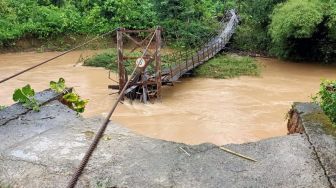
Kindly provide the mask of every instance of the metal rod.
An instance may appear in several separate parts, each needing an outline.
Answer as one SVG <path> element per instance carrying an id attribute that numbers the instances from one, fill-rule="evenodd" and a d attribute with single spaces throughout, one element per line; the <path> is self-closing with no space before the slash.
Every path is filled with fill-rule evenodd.
<path id="1" fill-rule="evenodd" d="M 130 83 L 131 79 L 129 79 L 124 86 L 117 99 L 113 105 L 99 130 L 96 135 L 88 150 L 85 154 L 79 166 L 73 175 L 67 186 L 67 188 L 74 188 L 77 183 L 77 182 L 88 162 L 93 152 L 97 146 L 106 129 L 111 117 L 117 106 L 123 97 L 125 92 L 128 87 Z M 150 41 L 147 46 L 145 51 L 142 56 L 142 58 L 145 54 L 147 50 L 155 35 L 154 34 L 152 38 Z M 138 64 L 134 69 L 131 75 L 132 78 L 135 74 L 138 67 Z"/>

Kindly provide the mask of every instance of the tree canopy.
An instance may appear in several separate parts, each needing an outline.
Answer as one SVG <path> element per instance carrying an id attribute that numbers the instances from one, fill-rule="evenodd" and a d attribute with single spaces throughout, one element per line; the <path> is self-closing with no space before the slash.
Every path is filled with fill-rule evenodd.
<path id="1" fill-rule="evenodd" d="M 216 16 L 224 14 L 220 0 L 204 0 L 200 1 L 194 0 L 165 0 L 161 1 L 151 0 L 0 0 L 0 43 L 5 44 L 22 37 L 26 37 L 47 38 L 52 36 L 78 34 L 97 34 L 109 31 L 117 27 L 124 27 L 132 29 L 139 29 L 152 28 L 159 24 L 164 27 L 167 38 L 173 40 L 179 40 L 181 43 L 190 45 L 198 42 L 200 38 L 204 37 L 209 33 L 213 33 L 216 28 Z"/>
<path id="2" fill-rule="evenodd" d="M 335 37 L 335 22 L 336 18 L 335 11 L 335 2 L 330 1 L 310 0 L 302 0 L 300 1 L 290 0 L 277 6 L 272 15 L 271 14 L 272 21 L 269 28 L 269 32 L 271 36 L 274 47 L 273 46 L 273 51 L 277 56 L 287 58 L 296 58 L 328 61 L 330 57 L 335 55 L 334 49 L 332 50 Z"/>

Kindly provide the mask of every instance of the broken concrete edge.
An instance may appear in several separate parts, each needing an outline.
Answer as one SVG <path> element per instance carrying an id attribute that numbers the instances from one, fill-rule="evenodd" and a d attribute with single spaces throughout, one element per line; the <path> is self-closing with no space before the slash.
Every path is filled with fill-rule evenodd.
<path id="1" fill-rule="evenodd" d="M 4 125 L 10 121 L 15 119 L 19 117 L 19 116 L 27 113 L 32 110 L 23 106 L 23 105 L 19 103 L 16 103 L 1 110 L 0 111 L 0 126 L 3 125 Z M 40 106 L 42 106 L 52 101 L 56 100 L 60 100 L 61 98 L 64 94 L 62 93 L 57 93 L 51 89 L 46 89 L 46 90 L 36 93 L 35 98 Z M 72 91 L 72 88 L 68 88 L 65 90 L 69 91 Z"/>
<path id="2" fill-rule="evenodd" d="M 273 168 L 279 160 L 283 158 L 288 155 L 292 156 L 299 156 L 304 160 L 313 158 L 319 171 L 319 177 L 323 177 L 328 186 L 335 187 L 335 178 L 334 173 L 336 172 L 335 167 L 331 165 L 336 165 L 335 156 L 336 149 L 334 149 L 336 144 L 335 139 L 332 135 L 326 133 L 322 126 L 317 121 L 316 125 L 311 125 L 312 123 L 308 121 L 309 119 L 307 115 L 311 114 L 315 112 L 322 112 L 316 105 L 308 103 L 295 103 L 293 106 L 292 112 L 290 115 L 296 114 L 298 124 L 295 126 L 301 127 L 303 135 L 294 134 L 294 136 L 290 136 L 270 139 L 258 142 L 246 144 L 230 145 L 226 146 L 230 148 L 235 151 L 240 152 L 252 157 L 256 157 L 260 162 L 257 163 L 260 164 L 267 161 L 261 159 L 271 159 L 271 162 L 267 165 Z M 128 167 L 133 166 L 128 163 L 133 156 L 134 155 L 134 151 L 130 151 L 129 146 L 136 151 L 135 153 L 139 154 L 143 149 L 143 148 L 147 148 L 144 156 L 149 157 L 147 152 L 152 149 L 157 147 L 157 145 L 162 145 L 162 151 L 155 151 L 155 155 L 149 155 L 160 158 L 168 157 L 166 160 L 172 160 L 169 158 L 175 159 L 170 162 L 175 165 L 176 149 L 182 150 L 178 152 L 185 154 L 184 157 L 191 157 L 188 155 L 195 156 L 192 149 L 196 147 L 195 152 L 199 153 L 199 151 L 208 150 L 206 151 L 217 152 L 212 148 L 218 148 L 218 146 L 209 144 L 203 144 L 196 146 L 189 146 L 172 142 L 168 142 L 160 140 L 145 138 L 147 137 L 132 135 L 133 142 L 126 142 L 130 139 L 124 139 L 116 138 L 101 144 L 113 144 L 108 147 L 109 148 L 113 147 L 121 156 L 123 156 L 123 152 L 129 152 L 125 158 L 125 166 L 118 166 L 127 171 Z M 224 162 L 233 163 L 229 159 L 233 157 L 232 155 L 223 155 L 224 152 L 221 152 L 219 157 L 213 160 L 213 156 L 209 155 L 209 153 L 203 155 L 203 157 L 207 160 L 204 167 L 208 166 L 210 164 L 214 165 L 218 165 L 218 161 Z M 280 146 L 285 146 L 285 150 L 287 151 L 286 155 L 279 158 L 275 158 L 278 154 L 270 156 L 266 155 L 262 157 L 260 151 L 268 150 L 273 149 L 277 152 L 279 151 L 279 138 L 284 140 L 288 143 L 281 143 Z M 60 134 L 48 134 L 34 139 L 37 139 L 36 143 L 41 143 L 41 139 L 49 138 L 55 136 L 62 135 L 65 131 L 61 128 L 59 129 L 55 129 L 55 131 L 58 130 Z M 50 90 L 43 91 L 46 97 L 48 92 L 52 96 L 47 100 L 48 97 L 44 98 L 44 104 L 48 103 L 48 101 L 52 101 L 55 103 L 60 104 L 58 101 L 53 101 L 58 99 Z M 141 162 L 135 163 L 138 165 L 144 165 L 140 168 L 146 169 L 158 158 L 154 158 L 147 161 L 142 159 Z M 97 165 L 99 165 L 98 161 L 102 159 L 96 160 L 93 158 L 88 168 L 94 166 L 95 168 L 88 170 L 89 173 L 94 172 Z M 36 148 L 37 153 L 41 152 L 43 153 L 46 151 L 39 151 L 37 147 L 35 148 L 36 144 L 31 145 L 33 146 L 27 146 L 26 150 L 33 153 L 32 149 Z M 264 146 L 256 150 L 256 149 L 260 143 L 269 142 L 273 142 L 277 143 L 274 145 L 270 145 Z M 1 127 L 3 128 L 23 123 L 17 119 L 13 121 L 12 120 L 10 125 Z M 186 166 L 195 165 L 198 167 L 200 161 L 197 160 L 193 163 L 186 161 L 184 163 Z M 44 108 L 49 108 L 50 112 L 54 113 L 55 109 L 54 105 L 44 105 Z M 74 139 L 70 136 L 68 136 L 69 140 L 64 140 L 64 147 L 73 145 L 67 143 Z M 169 154 L 174 154 L 174 156 L 166 157 L 166 151 L 168 146 L 172 148 Z M 116 126 L 111 126 L 110 129 L 115 129 L 115 133 L 119 134 L 122 130 Z M 296 167 L 303 168 L 307 165 L 301 161 L 303 163 L 298 163 L 296 159 Z M 245 178 L 250 177 L 255 181 L 253 174 L 257 172 L 254 172 L 245 177 L 239 171 L 240 176 Z M 41 112 L 37 113 L 29 112 L 28 116 L 36 116 L 46 111 L 41 110 Z M 249 166 L 253 164 L 247 161 L 239 160 L 239 164 L 246 164 Z M 48 164 L 52 167 L 52 162 L 48 163 L 50 160 L 49 156 L 42 162 Z M 132 148 L 132 145 L 137 145 L 134 143 L 139 143 L 142 139 L 142 147 L 137 146 Z M 70 132 L 71 130 L 77 132 L 73 128 L 68 130 L 68 135 L 75 135 L 74 132 Z M 144 179 L 144 177 L 150 177 L 154 174 L 147 174 L 147 176 L 138 176 L 140 179 Z M 299 153 L 295 151 L 302 151 L 303 147 L 307 149 L 305 153 Z M 30 121 L 29 124 L 35 126 L 37 122 L 35 121 Z M 231 169 L 225 169 L 217 174 L 222 174 L 223 172 L 229 170 L 231 174 Z M 21 126 L 18 126 L 18 130 L 24 131 L 26 135 L 27 131 L 22 130 Z M 77 155 L 83 151 L 79 150 L 76 152 L 69 152 L 74 153 Z M 75 117 L 73 113 L 69 113 L 69 118 Z M 59 105 L 62 107 L 61 111 L 65 109 L 68 110 L 64 105 Z M 58 123 L 53 119 L 54 124 L 52 126 L 58 125 L 61 123 Z M 287 161 L 279 166 L 284 167 L 282 166 L 291 162 Z M 94 121 L 94 126 L 96 129 L 96 125 L 100 121 Z M 287 168 L 279 175 L 286 174 Z M 308 170 L 309 174 L 316 175 L 313 171 L 309 171 Z M 63 116 L 58 116 L 59 119 L 67 119 Z M 44 118 L 41 122 L 49 124 Z M 249 147 L 251 150 L 244 149 L 240 147 Z M 2 135 L 8 135 L 8 131 L 2 131 L 5 133 Z M 46 149 L 55 149 L 48 145 Z M 187 181 L 180 185 L 186 184 L 193 181 Z M 16 160 L 18 159 L 15 158 L 14 164 L 19 164 Z M 304 137 L 303 144 L 298 139 L 302 139 Z M 79 147 L 80 149 L 84 149 L 83 152 L 87 147 Z M 95 155 L 100 157 L 105 156 L 101 154 Z M 112 160 L 113 165 L 119 164 Z M 148 146 L 151 142 L 155 143 L 154 145 Z M 154 167 L 156 168 L 161 165 L 155 164 Z M 17 137 L 16 131 L 14 135 L 12 138 Z M 220 166 L 224 168 L 228 165 L 220 165 Z M 237 166 L 232 167 L 232 169 L 236 170 Z M 310 128 L 310 126 L 314 126 L 319 128 Z M 135 170 L 131 169 L 127 172 L 132 172 Z M 20 150 L 18 145 L 15 150 Z M 86 126 L 92 126 L 92 123 L 90 123 Z M 103 151 L 98 149 L 97 153 Z M 126 143 L 123 145 L 119 145 L 123 142 Z M 120 150 L 116 150 L 118 145 Z M 150 172 L 153 170 L 148 170 L 145 172 Z M 214 180 L 212 179 L 208 182 L 213 182 Z M 195 168 L 196 172 L 200 169 Z M 79 121 L 78 123 L 82 124 L 84 123 Z M 78 128 L 80 131 L 83 127 Z M 117 177 L 116 180 L 120 179 L 120 177 Z M 187 150 L 186 154 L 183 150 Z M 40 156 L 40 154 L 36 154 L 36 156 Z M 135 165 L 135 169 L 139 169 Z M 190 170 L 185 170 L 187 173 Z M 101 173 L 106 175 L 106 172 Z M 202 178 L 202 175 L 197 176 Z M 252 169 L 256 167 L 253 165 Z M 293 137 L 297 138 L 292 140 Z M 101 175 L 100 178 L 105 176 Z M 19 114 L 18 117 L 22 117 Z M 56 139 L 58 140 L 63 140 L 63 139 Z M 78 140 L 74 141 L 78 143 Z M 25 150 L 21 148 L 21 151 Z M 126 151 L 125 148 L 129 148 Z M 201 157 L 198 154 L 197 157 Z M 195 159 L 192 156 L 191 159 Z M 238 157 L 234 157 L 235 160 Z M 12 164 L 8 165 L 12 167 Z M 291 164 L 291 166 L 295 165 L 295 164 Z M 12 183 L 9 180 L 8 183 Z M 13 140 L 9 138 L 8 140 Z M 13 169 L 16 171 L 18 169 Z M 69 170 L 67 168 L 67 173 Z M 314 130 L 318 132 L 314 132 Z M 297 146 L 293 146 L 297 144 Z M 212 169 L 215 170 L 216 168 Z M 24 126 L 27 127 L 27 125 Z M 87 141 L 84 142 L 87 143 Z M 283 150 L 283 148 L 280 149 Z"/>
<path id="3" fill-rule="evenodd" d="M 293 104 L 292 108 L 289 113 L 289 118 L 287 126 L 289 134 L 300 133 L 305 134 L 313 149 L 319 162 L 323 168 L 331 187 L 336 187 L 336 128 L 334 128 L 332 123 L 322 110 L 317 104 L 313 103 L 301 103 L 297 102 Z"/>

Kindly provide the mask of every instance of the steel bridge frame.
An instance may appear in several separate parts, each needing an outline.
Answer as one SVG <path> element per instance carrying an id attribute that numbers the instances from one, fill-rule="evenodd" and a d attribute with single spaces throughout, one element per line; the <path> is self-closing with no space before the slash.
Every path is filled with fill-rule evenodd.
<path id="1" fill-rule="evenodd" d="M 156 93 L 154 94 L 157 99 L 162 99 L 161 92 L 162 85 L 161 76 L 161 64 L 162 66 L 161 57 L 161 48 L 162 42 L 161 35 L 162 31 L 161 27 L 157 27 L 157 29 L 137 30 L 130 30 L 123 28 L 119 28 L 117 31 L 117 62 L 118 66 L 119 86 L 119 93 L 125 85 L 128 79 L 135 79 L 133 78 L 128 78 L 127 72 L 125 68 L 125 60 L 135 60 L 140 57 L 125 55 L 124 47 L 123 43 L 125 37 L 131 41 L 135 46 L 128 54 L 132 53 L 140 47 L 143 52 L 143 58 L 146 63 L 144 67 L 138 67 L 138 72 L 137 77 L 141 77 L 141 80 L 132 80 L 130 87 L 134 85 L 141 86 L 143 91 L 141 98 L 144 103 L 146 103 L 148 99 L 149 95 L 147 87 L 149 85 L 156 85 Z M 155 66 L 155 80 L 148 80 L 149 76 L 146 73 L 147 66 L 154 62 Z M 139 34 L 141 33 L 146 33 L 147 35 L 143 40 L 139 41 L 130 35 L 133 34 Z M 156 38 L 148 44 L 147 41 L 151 37 Z M 146 50 L 146 46 L 149 46 L 148 50 Z"/>

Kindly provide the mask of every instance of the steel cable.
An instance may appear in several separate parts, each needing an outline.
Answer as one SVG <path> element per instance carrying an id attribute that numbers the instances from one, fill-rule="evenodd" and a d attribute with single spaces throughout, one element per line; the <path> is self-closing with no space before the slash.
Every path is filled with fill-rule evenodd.
<path id="1" fill-rule="evenodd" d="M 130 83 L 131 79 L 128 79 L 128 80 L 119 95 L 113 106 L 108 114 L 99 130 L 84 156 L 79 166 L 73 175 L 67 186 L 67 188 L 74 188 L 77 183 L 77 182 L 88 162 L 93 152 L 97 146 L 106 129 L 111 117 L 117 106 L 121 100 L 124 96 L 124 94 L 127 88 Z M 154 33 L 146 48 L 141 57 L 142 58 L 144 57 L 155 35 L 155 31 Z M 132 78 L 135 74 L 138 67 L 138 65 L 136 65 L 131 75 Z"/>
<path id="2" fill-rule="evenodd" d="M 2 79 L 0 82 L 0 84 L 7 81 L 24 73 L 38 67 L 51 61 L 69 53 L 86 45 L 100 38 L 112 33 L 118 29 L 113 29 L 113 30 L 98 36 L 97 36 L 94 38 L 85 42 L 82 44 L 64 52 L 54 57 L 44 61 L 40 63 L 30 67 L 15 74 L 6 78 Z"/>

